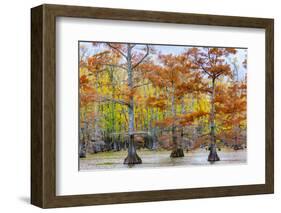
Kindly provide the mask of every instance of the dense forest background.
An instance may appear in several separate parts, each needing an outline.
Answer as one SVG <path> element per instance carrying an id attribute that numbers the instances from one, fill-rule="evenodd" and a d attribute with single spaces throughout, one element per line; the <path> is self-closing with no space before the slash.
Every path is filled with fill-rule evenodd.
<path id="1" fill-rule="evenodd" d="M 121 43 L 93 42 L 79 42 L 80 112 L 80 136 L 79 145 L 81 158 L 91 154 L 102 152 L 117 152 L 123 150 L 127 150 L 127 156 L 124 156 L 124 164 L 137 164 L 142 163 L 142 159 L 137 153 L 139 149 L 155 150 L 170 150 L 170 158 L 183 157 L 186 151 L 202 148 L 209 150 L 206 160 L 212 162 L 220 160 L 217 150 L 226 147 L 236 150 L 246 148 L 246 135 L 247 123 L 246 119 L 247 67 L 247 49 L 232 48 L 202 47 Z"/>

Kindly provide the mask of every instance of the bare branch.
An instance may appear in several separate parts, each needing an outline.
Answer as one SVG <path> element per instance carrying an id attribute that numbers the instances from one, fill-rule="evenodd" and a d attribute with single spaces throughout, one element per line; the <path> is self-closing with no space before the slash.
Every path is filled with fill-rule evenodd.
<path id="1" fill-rule="evenodd" d="M 223 72 L 225 70 L 221 70 L 221 71 L 217 73 L 214 77 L 215 79 L 219 77 Z"/>
<path id="2" fill-rule="evenodd" d="M 93 95 L 81 95 L 84 96 L 96 98 L 97 102 L 104 102 L 109 101 L 123 105 L 125 105 L 129 106 L 129 102 L 128 104 L 125 100 L 120 99 L 116 99 L 109 97 L 105 96 Z"/>
<path id="3" fill-rule="evenodd" d="M 142 63 L 145 58 L 149 55 L 149 47 L 150 46 L 146 45 L 146 54 L 138 61 L 140 62 L 137 62 L 134 66 L 133 64 L 133 69 L 137 67 L 138 65 Z"/>
<path id="4" fill-rule="evenodd" d="M 143 83 L 145 84 L 136 85 L 133 87 L 134 89 L 140 87 L 148 85 L 151 85 L 153 83 Z"/>
<path id="5" fill-rule="evenodd" d="M 212 76 L 212 74 L 206 70 L 206 67 L 205 69 L 203 65 L 200 65 L 201 68 L 207 75 Z"/>
<path id="6" fill-rule="evenodd" d="M 121 54 L 125 59 L 127 59 L 127 55 L 122 51 L 116 47 L 115 47 L 109 43 L 106 43 L 109 47 L 115 50 Z"/>
<path id="7" fill-rule="evenodd" d="M 104 96 L 100 96 L 98 97 L 102 100 L 99 101 L 108 101 L 117 103 L 123 105 L 127 105 L 128 107 L 129 103 L 128 104 L 125 100 L 119 99 L 115 99 L 110 97 Z"/>
<path id="8" fill-rule="evenodd" d="M 120 68 L 126 70 L 128 70 L 126 68 L 121 65 L 115 64 L 101 63 L 95 63 L 96 65 L 100 65 L 113 67 Z"/>

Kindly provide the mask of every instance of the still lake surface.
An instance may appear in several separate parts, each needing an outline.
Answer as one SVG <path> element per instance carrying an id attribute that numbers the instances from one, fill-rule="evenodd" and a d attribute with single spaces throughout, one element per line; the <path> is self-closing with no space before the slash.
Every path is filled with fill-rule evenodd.
<path id="1" fill-rule="evenodd" d="M 108 170 L 118 169 L 135 168 L 152 168 L 163 167 L 186 166 L 197 166 L 218 165 L 241 164 L 247 164 L 247 149 L 235 151 L 231 149 L 223 149 L 217 152 L 221 160 L 214 163 L 207 162 L 207 158 L 209 152 L 204 149 L 198 149 L 193 151 L 185 152 L 185 156 L 180 158 L 170 158 L 171 151 L 159 151 L 139 150 L 138 153 L 142 160 L 142 164 L 138 164 L 130 166 L 122 164 L 127 153 L 126 151 L 112 152 L 106 152 L 88 155 L 87 158 L 80 159 L 79 163 L 80 171 Z"/>

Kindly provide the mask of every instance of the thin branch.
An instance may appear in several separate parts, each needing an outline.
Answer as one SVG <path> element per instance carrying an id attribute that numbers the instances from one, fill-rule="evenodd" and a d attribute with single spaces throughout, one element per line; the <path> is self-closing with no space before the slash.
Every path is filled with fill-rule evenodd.
<path id="1" fill-rule="evenodd" d="M 225 70 L 222 69 L 221 71 L 217 73 L 214 77 L 215 77 L 215 79 L 219 77 L 223 72 Z"/>
<path id="2" fill-rule="evenodd" d="M 109 43 L 107 43 L 108 46 L 113 49 L 120 53 L 125 59 L 127 59 L 127 55 L 122 51 L 116 47 L 115 47 Z"/>
<path id="3" fill-rule="evenodd" d="M 140 62 L 137 62 L 134 66 L 133 64 L 133 69 L 137 67 L 138 65 L 142 63 L 145 58 L 149 55 L 149 47 L 150 46 L 146 45 L 146 54 L 138 61 Z"/>
<path id="4" fill-rule="evenodd" d="M 117 103 L 123 105 L 125 105 L 129 106 L 129 103 L 128 103 L 124 100 L 111 98 L 106 96 L 101 96 L 98 98 L 101 98 L 101 101 L 109 101 Z"/>
<path id="5" fill-rule="evenodd" d="M 102 63 L 95 63 L 96 65 L 100 65 L 113 67 L 120 68 L 126 70 L 128 70 L 126 68 L 121 65 L 114 64 Z"/>
<path id="6" fill-rule="evenodd" d="M 210 51 L 209 53 L 210 49 L 208 47 L 207 56 L 208 54 L 208 59 L 212 66 L 214 66 L 214 64 L 213 60 L 210 55 Z"/>
<path id="7" fill-rule="evenodd" d="M 212 74 L 207 71 L 204 67 L 203 65 L 200 65 L 201 68 L 207 75 L 212 76 Z"/>
<path id="8" fill-rule="evenodd" d="M 153 83 L 143 83 L 145 84 L 136 85 L 133 87 L 134 89 L 140 87 L 148 85 L 151 85 Z"/>
<path id="9" fill-rule="evenodd" d="M 107 71 L 107 69 L 101 69 L 97 71 L 93 71 L 89 69 L 87 70 L 91 73 L 89 75 L 97 74 L 101 73 L 105 71 Z"/>
<path id="10" fill-rule="evenodd" d="M 128 103 L 124 100 L 111 98 L 106 96 L 89 95 L 88 95 L 83 95 L 81 96 L 93 97 L 99 99 L 96 101 L 101 102 L 109 101 L 114 102 L 122 105 L 126 105 L 129 106 L 129 103 Z"/>

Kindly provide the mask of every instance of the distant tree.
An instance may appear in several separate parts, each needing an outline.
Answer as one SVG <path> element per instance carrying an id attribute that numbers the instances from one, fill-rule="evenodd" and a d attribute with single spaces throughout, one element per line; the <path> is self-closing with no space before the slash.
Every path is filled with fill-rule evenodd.
<path id="1" fill-rule="evenodd" d="M 235 81 L 230 84 L 223 86 L 222 85 L 218 87 L 215 99 L 216 111 L 218 115 L 218 119 L 222 126 L 222 130 L 219 135 L 220 138 L 226 140 L 236 147 L 241 144 L 244 139 L 242 134 L 246 127 L 246 110 L 247 106 L 246 93 L 246 83 L 242 81 L 242 82 Z"/>

